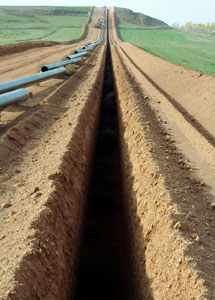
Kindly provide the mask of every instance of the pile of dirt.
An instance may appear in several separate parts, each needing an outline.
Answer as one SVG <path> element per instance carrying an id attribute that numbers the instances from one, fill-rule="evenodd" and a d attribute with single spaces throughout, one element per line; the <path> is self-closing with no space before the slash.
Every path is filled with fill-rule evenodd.
<path id="1" fill-rule="evenodd" d="M 110 33 L 114 72 L 119 103 L 122 157 L 125 197 L 127 197 L 127 210 L 126 217 L 130 239 L 130 264 L 134 274 L 133 283 L 136 287 L 136 292 L 133 297 L 137 299 L 181 299 L 214 299 L 215 241 L 213 237 L 215 225 L 214 206 L 214 196 L 206 186 L 204 176 L 202 181 L 197 176 L 196 171 L 198 163 L 195 156 L 206 154 L 207 141 L 197 128 L 189 121 L 189 117 L 175 106 L 172 100 L 176 99 L 185 110 L 189 108 L 190 113 L 198 109 L 198 118 L 202 117 L 201 125 L 209 125 L 206 118 L 208 109 L 212 107 L 212 101 L 208 97 L 208 93 L 212 93 L 214 78 L 172 64 L 159 58 L 150 55 L 128 43 L 123 43 L 118 38 L 112 17 L 114 31 Z M 214 155 L 214 150 L 212 144 L 209 151 L 204 159 L 209 161 Z M 192 149 L 192 163 L 184 154 L 186 148 Z M 202 95 L 206 96 L 208 103 L 204 102 L 205 110 L 202 109 Z M 186 139 L 181 141 L 181 127 L 186 134 Z M 214 176 L 212 172 L 207 168 L 209 177 Z M 198 167 L 205 171 L 205 165 Z M 210 91 L 204 89 L 210 86 Z"/>
<path id="2" fill-rule="evenodd" d="M 0 46 L 0 56 L 6 55 L 23 52 L 24 51 L 35 48 L 43 47 L 47 47 L 55 45 L 59 44 L 58 43 L 53 41 L 39 41 L 35 42 L 26 42 L 14 44 L 12 44 Z"/>
<path id="3" fill-rule="evenodd" d="M 0 207 L 0 248 L 4 249 L 0 255 L 0 299 L 68 299 L 74 279 L 80 239 L 91 160 L 98 118 L 104 68 L 105 46 L 101 46 L 90 57 L 88 61 L 75 75 L 44 100 L 36 112 L 20 122 L 1 137 L 0 164 L 0 184 L 1 188 Z"/>

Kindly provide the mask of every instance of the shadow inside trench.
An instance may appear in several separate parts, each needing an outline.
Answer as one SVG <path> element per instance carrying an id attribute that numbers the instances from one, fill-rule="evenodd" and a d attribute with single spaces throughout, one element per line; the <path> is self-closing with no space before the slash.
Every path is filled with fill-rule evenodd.
<path id="1" fill-rule="evenodd" d="M 150 284 L 149 279 L 145 276 L 144 283 L 145 287 L 146 297 L 142 298 L 140 296 L 138 283 L 134 280 L 134 270 L 130 263 L 132 259 L 131 250 L 132 252 L 132 237 L 128 237 L 129 231 L 124 207 L 126 206 L 123 198 L 121 176 L 121 168 L 119 140 L 116 101 L 113 79 L 110 50 L 108 46 L 101 110 L 96 151 L 90 189 L 88 199 L 88 204 L 82 242 L 80 252 L 80 259 L 76 279 L 76 286 L 72 299 L 82 300 L 93 299 L 106 299 L 110 300 L 121 299 L 132 299 L 153 300 L 149 286 Z M 141 273 L 145 274 L 145 267 L 143 264 Z"/>

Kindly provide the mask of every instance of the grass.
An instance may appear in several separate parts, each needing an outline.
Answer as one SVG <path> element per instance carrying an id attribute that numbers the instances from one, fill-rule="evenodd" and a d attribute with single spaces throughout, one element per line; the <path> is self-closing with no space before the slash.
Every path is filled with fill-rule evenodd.
<path id="1" fill-rule="evenodd" d="M 190 68 L 195 69 L 208 74 L 215 74 L 215 37 L 213 34 L 191 33 L 173 30 L 167 30 L 147 29 L 140 26 L 134 28 L 133 24 L 130 24 L 121 22 L 119 25 L 119 33 L 122 40 L 130 42 L 146 51 L 180 65 Z"/>
<path id="2" fill-rule="evenodd" d="M 53 40 L 55 41 L 62 42 L 72 40 L 79 37 L 81 33 L 82 29 L 83 28 L 60 28 L 62 29 L 58 29 L 55 33 L 54 31 L 50 36 L 46 37 L 46 40 L 53 41 Z"/>
<path id="3" fill-rule="evenodd" d="M 82 29 L 82 25 L 87 23 L 90 7 L 0 7 L 0 45 L 16 43 L 26 41 L 51 40 L 59 42 L 62 42 L 78 38 L 80 36 Z"/>
<path id="4" fill-rule="evenodd" d="M 72 40 L 80 36 L 82 29 L 83 28 L 61 28 L 56 30 L 48 29 L 19 29 L 7 30 L 9 29 L 4 30 L 0 30 L 0 45 L 11 44 L 20 42 L 44 40 L 51 41 L 66 42 L 64 41 Z"/>

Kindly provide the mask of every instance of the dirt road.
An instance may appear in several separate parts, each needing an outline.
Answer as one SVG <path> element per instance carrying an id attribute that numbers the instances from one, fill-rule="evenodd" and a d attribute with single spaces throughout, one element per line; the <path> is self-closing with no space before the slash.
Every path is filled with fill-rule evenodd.
<path id="1" fill-rule="evenodd" d="M 185 300 L 213 300 L 215 292 L 214 278 L 215 262 L 215 191 L 213 182 L 215 178 L 215 158 L 213 129 L 214 121 L 212 96 L 214 88 L 214 78 L 170 63 L 147 53 L 119 39 L 115 26 L 114 11 L 110 9 L 108 26 L 109 42 L 105 40 L 71 78 L 64 80 L 48 81 L 32 88 L 35 96 L 29 101 L 29 107 L 10 107 L 1 113 L 0 164 L 0 249 L 0 299 L 46 299 L 104 299 Z M 66 51 L 74 49 L 72 45 L 47 48 L 30 50 L 25 58 L 19 54 L 12 56 L 14 63 L 10 65 L 11 70 L 2 62 L 1 67 L 10 80 L 22 70 L 27 76 L 40 61 L 54 62 Z M 97 39 L 99 31 L 92 26 L 88 38 Z M 95 20 L 103 9 L 95 9 Z M 31 58 L 31 66 L 24 63 Z M 103 87 L 104 72 L 106 81 Z M 92 163 L 95 152 L 94 168 Z M 123 198 L 120 190 L 123 186 Z M 119 108 L 116 114 L 115 105 Z"/>

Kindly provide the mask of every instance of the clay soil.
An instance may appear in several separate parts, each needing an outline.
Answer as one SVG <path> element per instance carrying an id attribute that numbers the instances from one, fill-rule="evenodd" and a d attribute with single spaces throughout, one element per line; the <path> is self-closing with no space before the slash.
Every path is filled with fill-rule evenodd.
<path id="1" fill-rule="evenodd" d="M 121 132 L 122 163 L 124 170 L 124 189 L 127 206 L 128 233 L 131 247 L 130 265 L 133 270 L 131 278 L 135 287 L 133 298 L 144 299 L 214 299 L 215 291 L 214 279 L 215 245 L 214 235 L 215 213 L 214 180 L 215 168 L 214 129 L 215 125 L 213 96 L 215 81 L 214 77 L 180 67 L 145 52 L 128 43 L 123 43 L 119 38 L 115 27 L 114 10 L 110 15 L 110 37 L 115 80 L 118 96 L 118 104 Z"/>
<path id="2" fill-rule="evenodd" d="M 95 131 L 98 120 L 99 106 L 101 96 L 106 48 L 105 44 L 99 46 L 72 77 L 62 81 L 48 96 L 40 98 L 39 105 L 25 109 L 23 114 L 11 122 L 9 127 L 2 126 L 0 153 L 0 181 L 1 193 L 0 200 L 1 204 L 0 215 L 0 299 L 68 299 L 71 293 L 71 288 L 74 281 L 74 274 L 80 239 L 80 235 L 92 154 L 94 147 Z M 41 58 L 41 50 L 43 55 L 56 60 L 65 53 L 65 48 L 71 50 L 73 46 L 69 45 L 30 50 L 25 52 L 26 56 L 34 57 L 29 63 L 26 57 L 27 66 L 21 66 L 25 60 L 21 54 L 8 56 L 8 61 L 13 60 L 10 71 L 4 70 L 8 80 L 23 70 L 26 76 Z M 75 48 L 87 43 L 87 41 L 97 39 L 100 31 L 92 27 L 86 40 L 78 44 Z M 1 112 L 1 117 L 7 114 L 17 113 L 17 106 L 11 107 Z M 95 14 L 101 14 L 102 9 L 96 9 Z M 53 85 L 50 79 L 47 88 Z"/>
<path id="3" fill-rule="evenodd" d="M 214 77 L 210 76 L 172 64 L 120 40 L 115 27 L 114 12 L 111 8 L 109 19 L 109 33 L 116 92 L 118 99 L 118 121 L 120 129 L 120 144 L 125 206 L 123 210 L 129 255 L 128 260 L 129 273 L 128 284 L 130 299 L 155 300 L 213 300 L 215 293 L 215 231 L 215 149 L 214 131 L 215 125 L 213 96 L 215 83 Z M 97 48 L 73 76 L 68 79 L 53 79 L 30 88 L 35 96 L 19 107 L 11 106 L 1 111 L 0 154 L 0 299 L 4 300 L 51 299 L 62 300 L 70 298 L 73 292 L 83 224 L 92 158 L 95 146 L 96 130 L 98 124 L 106 51 L 106 42 Z M 86 40 L 75 45 L 57 45 L 29 50 L 0 58 L 1 82 L 35 73 L 38 64 L 54 62 L 90 41 L 97 39 L 100 31 L 91 24 Z M 101 15 L 103 9 L 95 9 L 92 23 Z"/>

